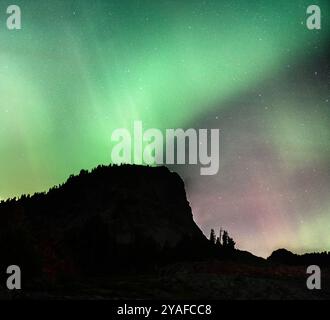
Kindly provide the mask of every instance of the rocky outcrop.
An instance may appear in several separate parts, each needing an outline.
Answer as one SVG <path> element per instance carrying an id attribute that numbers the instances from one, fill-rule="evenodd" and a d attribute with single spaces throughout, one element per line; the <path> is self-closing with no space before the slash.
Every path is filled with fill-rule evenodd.
<path id="1" fill-rule="evenodd" d="M 40 257 L 39 265 L 50 274 L 53 269 L 60 268 L 67 272 L 90 272 L 99 271 L 106 272 L 115 268 L 130 268 L 142 265 L 158 263 L 181 259 L 199 258 L 208 251 L 209 243 L 193 220 L 191 209 L 187 200 L 183 181 L 178 175 L 163 167 L 152 168 L 143 166 L 121 165 L 123 166 L 100 166 L 91 171 L 81 171 L 78 176 L 71 176 L 63 185 L 53 188 L 44 194 L 36 194 L 31 197 L 24 196 L 20 199 L 5 202 L 0 205 L 0 217 L 7 222 L 6 230 L 14 230 L 8 235 L 17 248 L 22 252 L 22 240 L 29 249 L 29 256 L 25 259 L 33 259 L 32 256 Z M 6 264 L 20 259 L 12 250 L 8 250 Z M 19 233 L 15 233 L 15 228 L 22 229 Z"/>

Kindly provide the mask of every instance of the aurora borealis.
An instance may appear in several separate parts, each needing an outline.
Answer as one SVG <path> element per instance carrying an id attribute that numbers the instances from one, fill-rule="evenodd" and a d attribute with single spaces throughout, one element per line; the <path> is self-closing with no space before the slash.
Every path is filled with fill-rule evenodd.
<path id="1" fill-rule="evenodd" d="M 215 177 L 200 177 L 198 167 L 174 167 L 184 178 L 196 222 L 208 236 L 210 227 L 222 226 L 230 231 L 240 248 L 265 256 L 280 246 L 297 251 L 330 250 L 330 46 L 330 2 L 301 0 L 279 1 L 254 0 L 158 1 L 145 0 L 105 1 L 57 1 L 15 1 L 22 9 L 22 30 L 10 31 L 5 28 L 5 9 L 8 4 L 1 1 L 0 30 L 0 199 L 43 190 L 65 181 L 68 176 L 81 170 L 110 162 L 110 133 L 117 128 L 130 128 L 135 120 L 142 120 L 145 126 L 157 128 L 219 128 L 221 132 L 221 148 L 220 171 Z M 311 4 L 319 5 L 322 12 L 322 30 L 306 29 L 306 8 Z"/>

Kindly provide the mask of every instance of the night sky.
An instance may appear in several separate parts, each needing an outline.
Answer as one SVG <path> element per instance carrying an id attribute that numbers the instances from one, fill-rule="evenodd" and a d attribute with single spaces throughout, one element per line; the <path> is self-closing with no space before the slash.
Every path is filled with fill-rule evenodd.
<path id="1" fill-rule="evenodd" d="M 220 172 L 215 176 L 199 176 L 199 166 L 179 166 L 174 168 L 184 179 L 196 222 L 207 236 L 211 227 L 228 229 L 240 248 L 267 257 L 275 248 L 284 247 L 298 252 L 330 249 L 330 2 L 326 0 L 232 1 L 209 0 L 201 1 L 108 1 L 35 0 L 31 1 L 14 1 L 22 10 L 22 31 L 8 31 L 5 24 L 7 1 L 0 1 L 0 199 L 44 190 L 65 181 L 70 174 L 110 162 L 112 131 L 117 128 L 132 128 L 134 120 L 142 120 L 145 128 L 219 128 L 221 132 Z M 308 30 L 306 26 L 306 8 L 312 4 L 320 5 L 322 13 L 322 30 Z"/>

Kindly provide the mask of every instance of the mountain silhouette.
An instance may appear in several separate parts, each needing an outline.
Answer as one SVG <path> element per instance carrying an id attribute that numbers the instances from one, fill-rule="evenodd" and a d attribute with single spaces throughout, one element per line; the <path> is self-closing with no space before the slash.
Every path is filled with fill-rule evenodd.
<path id="1" fill-rule="evenodd" d="M 317 264 L 329 266 L 329 254 L 325 253 L 298 256 L 284 249 L 276 250 L 267 260 L 235 248 L 235 242 L 224 229 L 217 237 L 213 229 L 208 240 L 194 222 L 191 208 L 187 199 L 183 180 L 175 173 L 164 167 L 150 167 L 134 165 L 99 166 L 91 171 L 82 170 L 77 176 L 71 175 L 64 184 L 52 188 L 47 192 L 7 200 L 0 203 L 0 268 L 5 271 L 8 265 L 19 265 L 22 271 L 25 291 L 20 294 L 25 298 L 87 298 L 99 297 L 131 299 L 154 298 L 256 299 L 315 298 L 315 294 L 305 291 L 306 264 Z M 8 291 L 2 289 L 4 275 L 0 273 L 0 297 L 8 298 Z M 324 290 L 316 296 L 321 299 L 330 297 L 330 290 Z M 330 275 L 327 267 L 322 277 L 328 282 Z"/>
<path id="2" fill-rule="evenodd" d="M 286 249 L 278 249 L 273 252 L 267 259 L 269 262 L 277 264 L 288 265 L 296 266 L 301 265 L 307 266 L 312 265 L 324 266 L 329 267 L 330 265 L 330 252 L 314 253 L 306 253 L 301 255 L 295 254 L 290 251 Z"/>
<path id="3" fill-rule="evenodd" d="M 180 259 L 193 259 L 200 258 L 212 252 L 210 244 L 193 220 L 191 209 L 187 200 L 183 181 L 178 174 L 171 172 L 166 167 L 152 167 L 129 165 L 120 166 L 99 166 L 90 172 L 83 170 L 76 176 L 72 176 L 62 185 L 52 188 L 46 193 L 39 193 L 32 196 L 22 196 L 19 200 L 13 199 L 0 204 L 1 236 L 4 241 L 0 244 L 2 264 L 15 264 L 24 265 L 30 272 L 37 272 L 37 266 L 48 272 L 71 271 L 89 273 L 110 271 L 117 268 L 131 268 Z"/>

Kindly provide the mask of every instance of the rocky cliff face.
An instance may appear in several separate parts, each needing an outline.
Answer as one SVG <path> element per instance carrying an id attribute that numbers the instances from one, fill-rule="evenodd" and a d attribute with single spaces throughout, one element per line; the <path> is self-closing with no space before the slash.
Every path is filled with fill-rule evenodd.
<path id="1" fill-rule="evenodd" d="M 108 270 L 114 266 L 125 267 L 139 264 L 154 263 L 181 258 L 192 258 L 203 254 L 208 246 L 208 242 L 193 220 L 191 209 L 187 200 L 183 182 L 179 176 L 164 167 L 150 168 L 151 167 L 123 165 L 124 166 L 100 166 L 90 172 L 83 171 L 77 176 L 72 176 L 61 186 L 53 188 L 46 194 L 37 194 L 31 197 L 23 197 L 17 201 L 8 201 L 0 205 L 0 217 L 7 222 L 3 226 L 14 244 L 21 251 L 23 240 L 29 248 L 29 255 L 25 259 L 30 260 L 34 256 L 39 258 L 42 269 L 53 268 L 59 263 L 65 269 L 85 271 Z M 8 249 L 7 264 L 21 259 Z M 15 229 L 23 229 L 18 233 L 14 233 Z M 22 234 L 27 238 L 22 240 Z M 8 233 L 9 229 L 14 231 Z"/>

